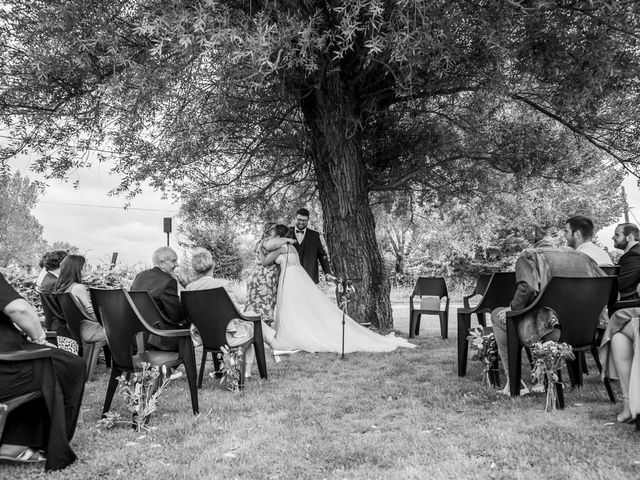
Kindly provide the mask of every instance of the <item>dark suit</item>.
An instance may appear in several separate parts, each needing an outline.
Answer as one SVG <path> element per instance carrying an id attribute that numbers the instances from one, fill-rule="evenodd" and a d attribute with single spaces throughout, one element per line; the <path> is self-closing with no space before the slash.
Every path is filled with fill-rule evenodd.
<path id="1" fill-rule="evenodd" d="M 178 289 L 177 280 L 173 277 L 159 268 L 154 266 L 154 268 L 140 272 L 133 281 L 130 291 L 148 291 L 158 306 L 165 319 L 159 322 L 156 326 L 162 329 L 168 329 L 185 328 L 181 303 L 178 294 Z M 164 350 L 177 350 L 178 344 L 178 339 L 162 338 L 160 343 L 158 337 L 151 335 L 148 343 Z"/>
<path id="2" fill-rule="evenodd" d="M 319 276 L 318 261 L 322 266 L 324 274 L 331 274 L 329 259 L 320 239 L 319 232 L 307 228 L 303 239 L 302 243 L 294 242 L 294 246 L 298 252 L 301 265 L 317 285 L 319 281 Z M 289 231 L 288 237 L 296 239 L 295 231 L 295 227 L 291 227 Z"/>
<path id="3" fill-rule="evenodd" d="M 55 292 L 55 287 L 58 277 L 49 271 L 48 270 L 42 281 L 40 287 L 40 291 L 44 293 L 51 294 Z"/>
<path id="4" fill-rule="evenodd" d="M 619 268 L 618 275 L 618 286 L 620 293 L 622 299 L 626 300 L 636 298 L 638 298 L 636 290 L 640 281 L 640 244 L 636 244 L 621 256 L 618 262 Z"/>

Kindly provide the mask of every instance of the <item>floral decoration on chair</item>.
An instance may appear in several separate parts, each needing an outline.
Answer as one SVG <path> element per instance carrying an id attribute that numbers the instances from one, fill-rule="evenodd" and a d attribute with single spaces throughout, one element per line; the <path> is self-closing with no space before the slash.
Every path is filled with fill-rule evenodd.
<path id="1" fill-rule="evenodd" d="M 241 348 L 231 350 L 226 346 L 221 346 L 221 353 L 216 354 L 220 362 L 220 372 L 222 376 L 220 379 L 220 383 L 225 385 L 228 390 L 235 392 L 240 391 L 240 384 L 241 370 L 243 367 L 243 352 Z"/>
<path id="2" fill-rule="evenodd" d="M 159 398 L 164 388 L 173 380 L 182 376 L 182 372 L 176 372 L 167 377 L 167 369 L 164 365 L 160 368 L 156 366 L 152 367 L 146 362 L 142 362 L 142 372 L 134 372 L 132 380 L 127 380 L 124 374 L 117 378 L 121 394 L 125 400 L 128 409 L 132 416 L 131 422 L 121 420 L 120 414 L 116 412 L 106 412 L 98 424 L 108 429 L 112 428 L 118 424 L 129 424 L 137 431 L 147 430 L 147 424 L 151 414 L 157 411 Z"/>
<path id="3" fill-rule="evenodd" d="M 546 385 L 547 394 L 546 398 L 545 411 L 555 410 L 557 401 L 557 388 L 563 386 L 559 382 L 557 371 L 561 369 L 567 359 L 573 360 L 575 357 L 572 347 L 566 343 L 560 343 L 553 341 L 548 341 L 544 342 L 538 342 L 534 344 L 531 350 L 534 359 L 532 373 L 533 380 Z"/>
<path id="4" fill-rule="evenodd" d="M 496 340 L 493 332 L 484 335 L 484 328 L 480 326 L 475 328 L 470 329 L 469 334 L 467 338 L 470 342 L 470 346 L 474 351 L 472 359 L 483 362 L 483 376 L 482 383 L 488 385 L 497 386 L 498 382 L 498 350 Z"/>

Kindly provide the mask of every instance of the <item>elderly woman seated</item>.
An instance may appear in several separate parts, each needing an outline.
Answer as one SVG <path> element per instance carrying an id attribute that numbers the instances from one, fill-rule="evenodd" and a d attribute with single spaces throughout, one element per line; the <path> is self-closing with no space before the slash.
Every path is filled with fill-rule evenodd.
<path id="1" fill-rule="evenodd" d="M 186 290 L 198 290 L 211 289 L 220 287 L 225 288 L 228 283 L 226 279 L 213 278 L 214 263 L 211 253 L 205 249 L 198 249 L 193 253 L 191 264 L 197 278 L 186 286 Z M 244 321 L 239 319 L 235 319 L 228 323 L 226 336 L 228 345 L 231 347 L 243 344 L 253 336 L 253 323 Z M 273 350 L 272 345 L 276 334 L 274 330 L 265 323 L 261 321 L 264 341 L 273 351 L 276 361 L 278 361 L 278 356 L 293 353 L 290 351 Z M 246 361 L 246 377 L 251 376 L 251 367 L 255 360 L 255 353 L 253 347 L 247 350 Z M 233 295 L 229 296 L 233 299 Z"/>

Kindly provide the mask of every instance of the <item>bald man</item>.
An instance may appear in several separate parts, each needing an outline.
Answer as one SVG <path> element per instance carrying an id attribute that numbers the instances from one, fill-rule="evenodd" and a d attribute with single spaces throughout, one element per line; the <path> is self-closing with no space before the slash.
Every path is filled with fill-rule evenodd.
<path id="1" fill-rule="evenodd" d="M 185 324 L 178 292 L 178 282 L 172 274 L 178 265 L 177 253 L 169 247 L 159 247 L 152 255 L 153 268 L 139 273 L 136 277 L 130 289 L 132 291 L 148 291 L 165 317 L 157 326 L 163 329 L 185 328 Z M 148 343 L 159 349 L 177 351 L 178 345 L 178 339 L 161 338 L 151 335 Z"/>

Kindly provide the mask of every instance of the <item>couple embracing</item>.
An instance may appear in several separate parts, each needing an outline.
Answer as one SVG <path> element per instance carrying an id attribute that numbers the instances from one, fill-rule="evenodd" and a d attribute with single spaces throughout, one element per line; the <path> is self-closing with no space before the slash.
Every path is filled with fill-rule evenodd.
<path id="1" fill-rule="evenodd" d="M 248 281 L 246 309 L 259 313 L 264 321 L 268 323 L 275 319 L 275 330 L 268 328 L 264 331 L 265 339 L 274 349 L 289 350 L 302 350 L 310 352 L 340 352 L 342 341 L 342 312 L 317 286 L 319 261 L 326 275 L 331 278 L 328 258 L 322 246 L 318 232 L 306 228 L 309 217 L 308 209 L 299 209 L 296 218 L 296 227 L 291 229 L 285 225 L 271 223 L 266 225 L 261 239 L 256 246 L 256 264 Z M 345 352 L 362 351 L 380 352 L 393 350 L 399 346 L 415 347 L 404 339 L 391 335 L 383 336 L 363 327 L 347 316 L 345 326 Z"/>

